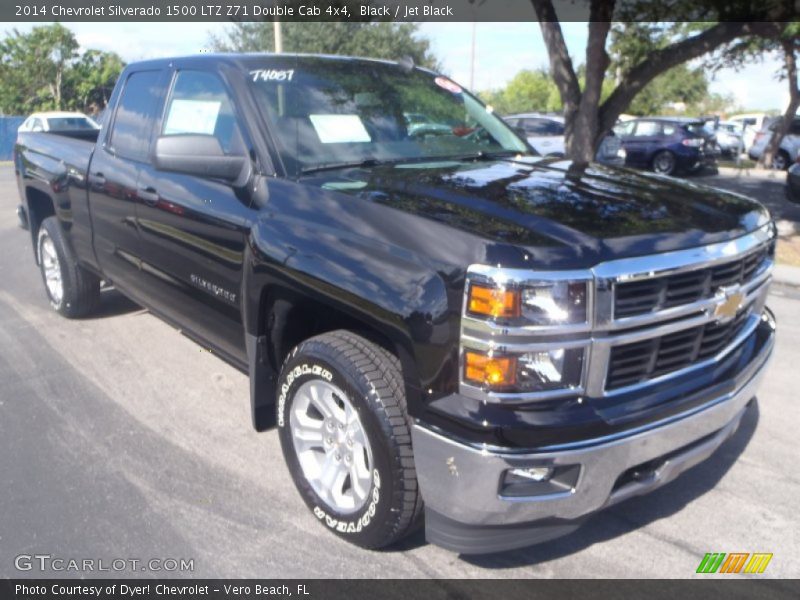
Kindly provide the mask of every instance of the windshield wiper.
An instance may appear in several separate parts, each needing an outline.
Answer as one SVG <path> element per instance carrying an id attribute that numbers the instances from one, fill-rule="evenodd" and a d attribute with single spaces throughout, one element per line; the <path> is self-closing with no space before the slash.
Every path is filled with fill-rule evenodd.
<path id="1" fill-rule="evenodd" d="M 306 174 L 324 171 L 348 168 L 371 167 L 388 164 L 392 164 L 398 161 L 388 160 L 382 160 L 371 158 L 358 161 L 350 161 L 331 163 L 325 163 L 309 167 L 302 168 L 300 171 L 301 174 Z"/>

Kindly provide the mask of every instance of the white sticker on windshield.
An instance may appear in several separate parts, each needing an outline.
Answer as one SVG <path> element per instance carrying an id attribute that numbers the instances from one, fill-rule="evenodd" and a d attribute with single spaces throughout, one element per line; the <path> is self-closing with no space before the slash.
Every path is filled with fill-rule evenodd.
<path id="1" fill-rule="evenodd" d="M 435 83 L 439 86 L 448 91 L 454 94 L 459 94 L 463 91 L 461 87 L 452 81 L 444 77 L 435 77 Z"/>
<path id="2" fill-rule="evenodd" d="M 292 81 L 294 73 L 294 69 L 258 69 L 250 71 L 250 74 L 254 82 L 262 81 L 266 82 L 275 81 L 273 82 Z"/>
<path id="3" fill-rule="evenodd" d="M 326 144 L 335 143 L 371 142 L 371 138 L 362 121 L 358 115 L 326 114 L 310 114 L 309 118 L 321 142 Z"/>
<path id="4" fill-rule="evenodd" d="M 163 134 L 168 135 L 188 133 L 214 135 L 218 116 L 221 105 L 220 101 L 210 101 L 175 99 L 171 103 Z"/>

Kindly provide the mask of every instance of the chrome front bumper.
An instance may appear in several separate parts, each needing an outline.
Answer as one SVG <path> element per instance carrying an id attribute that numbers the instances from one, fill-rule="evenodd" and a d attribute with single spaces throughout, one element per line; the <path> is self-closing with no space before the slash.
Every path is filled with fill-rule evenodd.
<path id="1" fill-rule="evenodd" d="M 452 527 L 475 528 L 475 535 L 480 536 L 480 528 L 496 529 L 517 525 L 531 525 L 535 522 L 548 523 L 574 520 L 630 497 L 648 492 L 672 480 L 685 470 L 707 458 L 735 431 L 764 374 L 774 343 L 773 335 L 754 360 L 760 363 L 750 379 L 733 392 L 714 399 L 695 409 L 633 431 L 607 438 L 589 441 L 552 452 L 517 453 L 459 443 L 418 423 L 414 427 L 412 433 L 418 481 L 431 521 L 441 524 L 442 518 Z M 533 496 L 504 496 L 501 492 L 501 480 L 508 469 L 567 466 L 578 465 L 581 471 L 573 488 L 555 493 Z M 536 543 L 539 539 L 509 543 L 515 536 L 501 536 L 505 540 L 483 547 L 468 536 L 439 536 L 434 525 L 428 531 L 430 541 L 460 552 L 496 551 Z M 653 462 L 654 466 L 642 476 L 620 481 L 622 476 L 636 467 Z M 554 529 L 544 540 L 562 534 Z M 458 542 L 470 538 L 470 543 Z"/>

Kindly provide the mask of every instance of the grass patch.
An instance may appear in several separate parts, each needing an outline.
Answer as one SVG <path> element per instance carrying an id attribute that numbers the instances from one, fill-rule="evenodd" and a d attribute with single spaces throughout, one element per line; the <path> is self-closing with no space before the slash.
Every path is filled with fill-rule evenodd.
<path id="1" fill-rule="evenodd" d="M 735 161 L 731 160 L 722 160 L 718 159 L 717 163 L 719 167 L 746 169 L 751 169 L 757 167 L 757 162 L 749 159 L 742 159 L 738 165 Z"/>

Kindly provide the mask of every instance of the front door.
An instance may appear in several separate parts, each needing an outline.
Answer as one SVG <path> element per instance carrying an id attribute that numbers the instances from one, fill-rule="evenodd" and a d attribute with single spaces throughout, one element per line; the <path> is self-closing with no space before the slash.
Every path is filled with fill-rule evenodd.
<path id="1" fill-rule="evenodd" d="M 256 214 L 250 206 L 250 198 L 247 192 L 225 181 L 157 170 L 149 163 L 142 168 L 138 184 L 137 218 L 142 242 L 142 264 L 144 288 L 151 296 L 149 303 L 171 320 L 176 321 L 234 361 L 245 361 L 241 290 L 244 254 L 247 237 Z M 194 134 L 214 136 L 227 155 L 249 155 L 249 144 L 245 142 L 231 98 L 221 77 L 212 71 L 180 70 L 175 73 L 159 135 Z"/>

